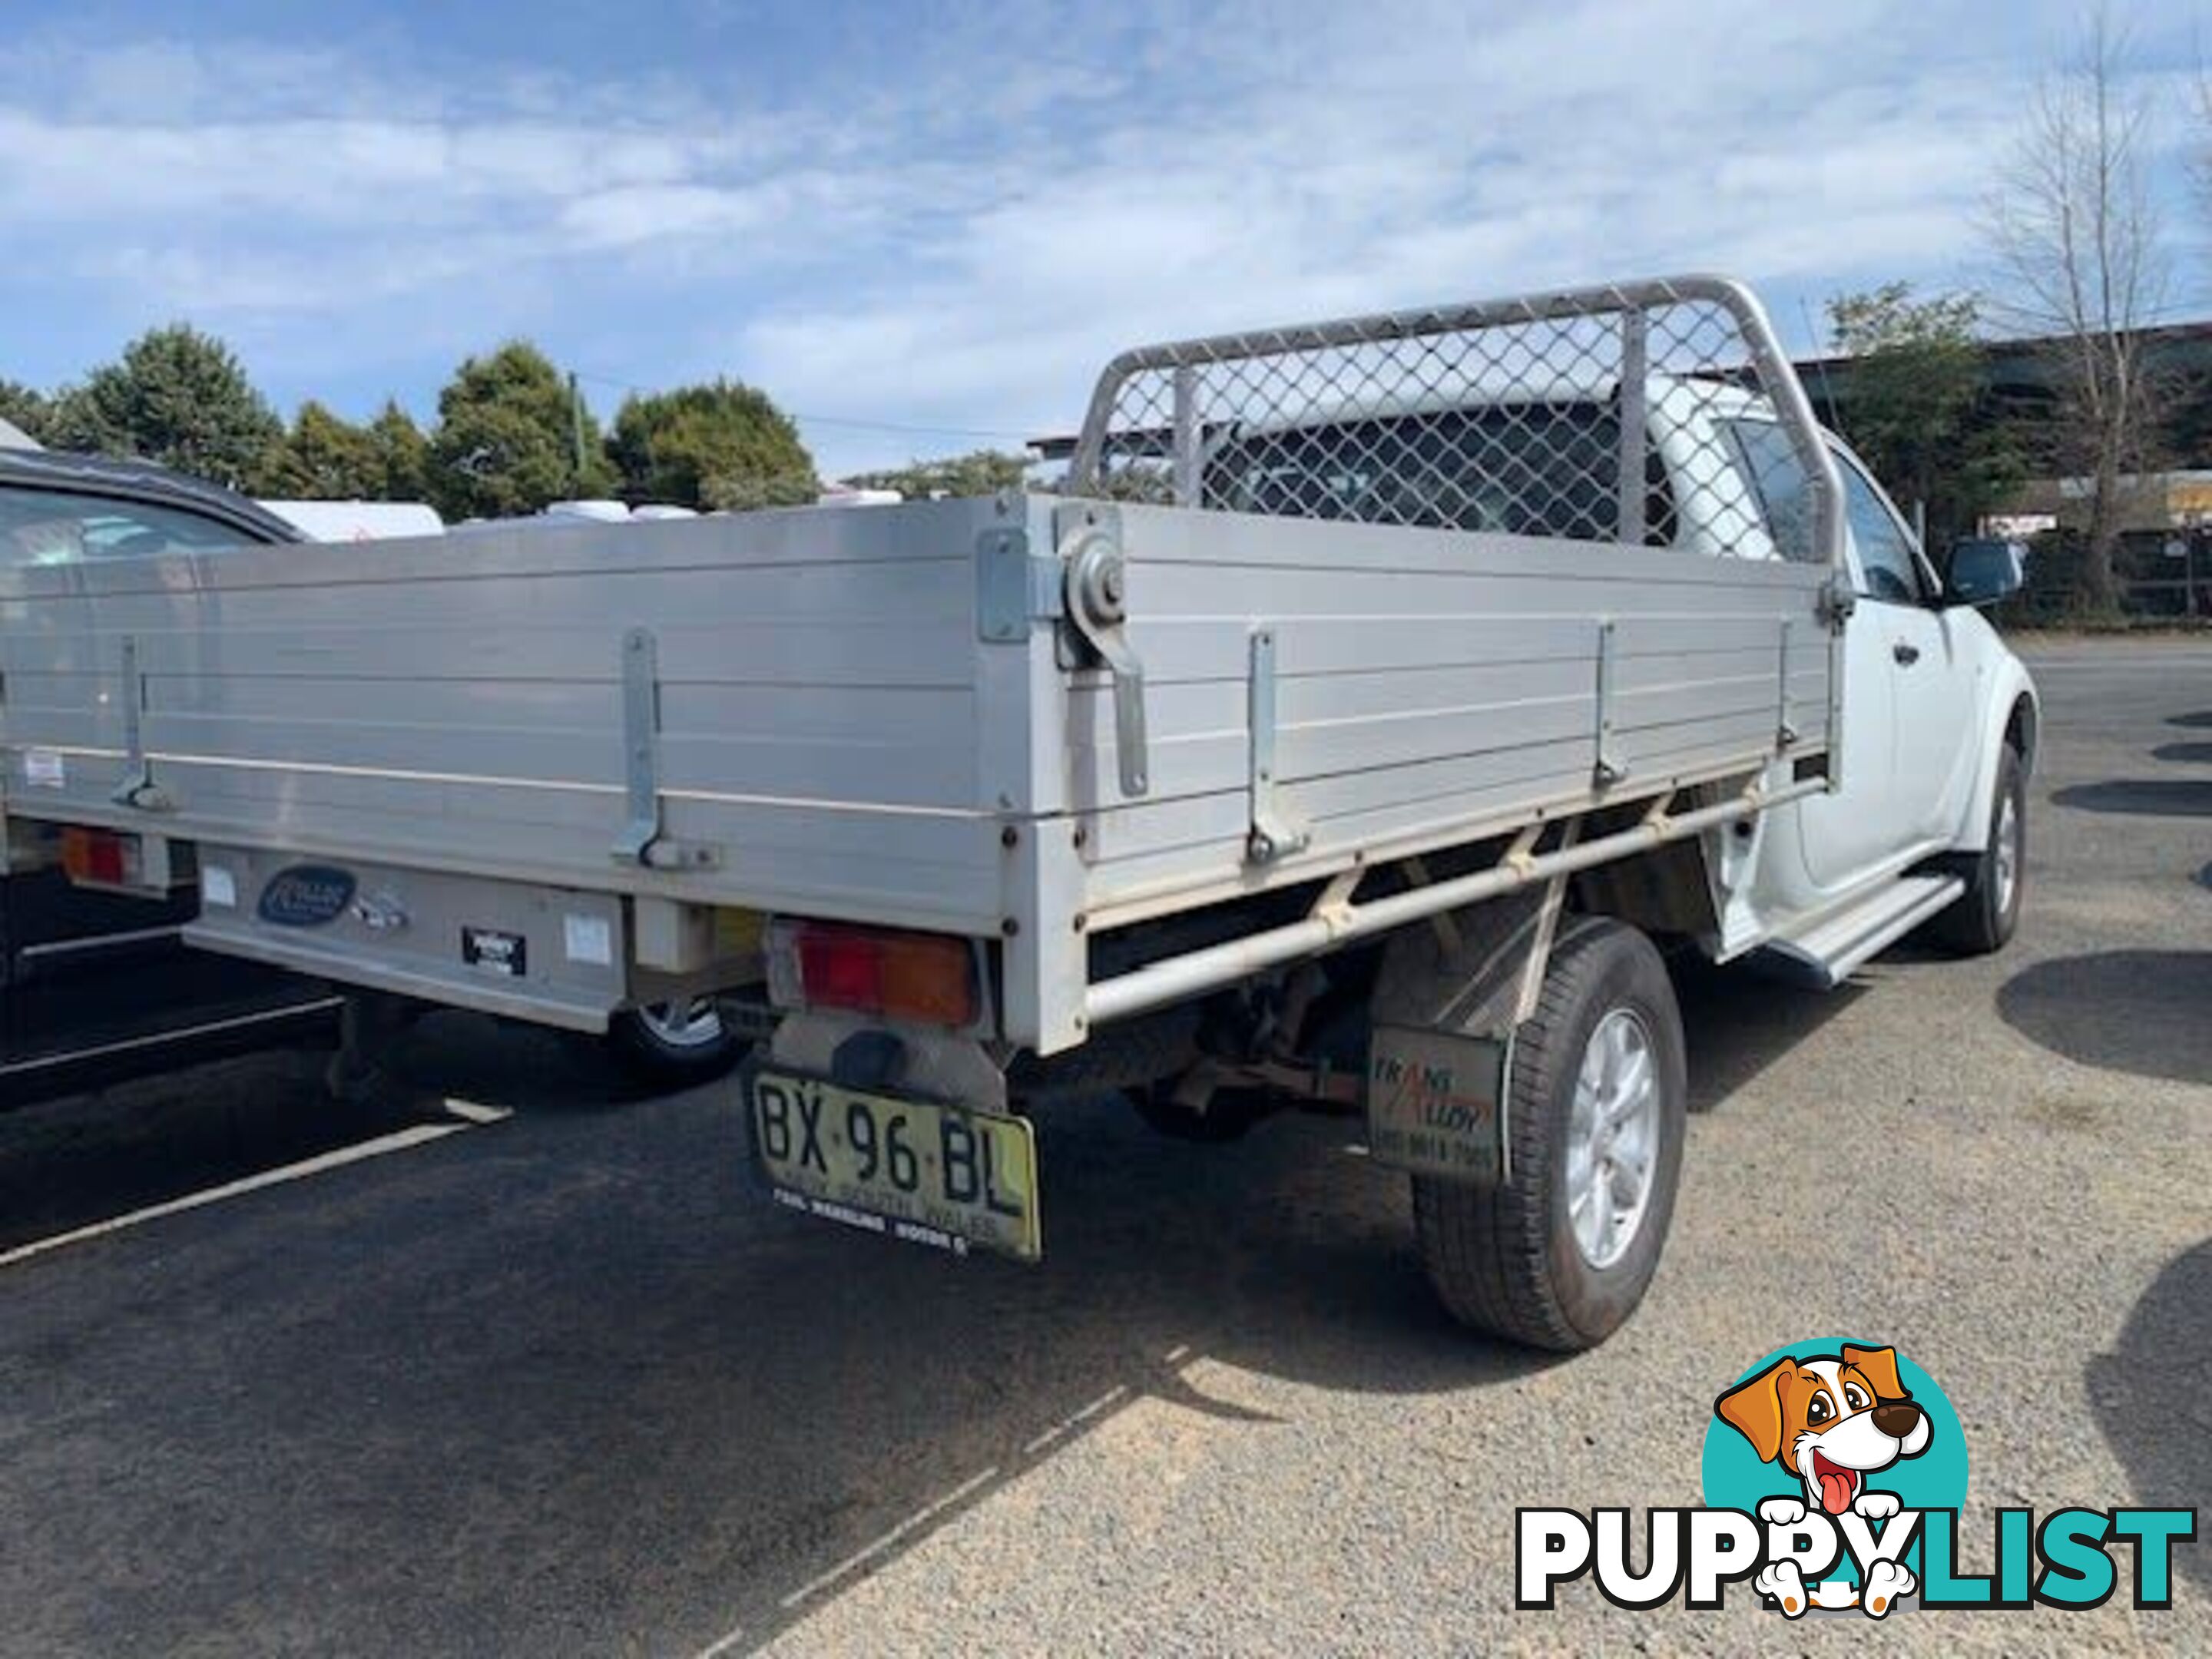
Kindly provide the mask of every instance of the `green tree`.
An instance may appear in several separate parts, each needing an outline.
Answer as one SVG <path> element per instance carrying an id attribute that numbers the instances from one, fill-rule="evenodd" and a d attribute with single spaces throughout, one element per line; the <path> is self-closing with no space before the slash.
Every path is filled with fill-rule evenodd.
<path id="1" fill-rule="evenodd" d="M 392 399 L 388 398 L 367 433 L 374 448 L 380 482 L 376 493 L 382 500 L 404 501 L 428 499 L 429 445 L 410 416 Z"/>
<path id="2" fill-rule="evenodd" d="M 597 424 L 544 353 L 527 341 L 514 340 L 483 356 L 466 359 L 439 395 L 440 422 L 428 446 L 430 498 L 447 519 L 534 514 L 556 500 L 605 495 L 615 477 L 604 456 Z"/>
<path id="3" fill-rule="evenodd" d="M 0 419 L 9 422 L 38 442 L 44 442 L 49 410 L 49 398 L 33 388 L 0 376 Z"/>
<path id="4" fill-rule="evenodd" d="M 908 499 L 929 499 L 940 495 L 957 498 L 993 495 L 1002 489 L 1020 487 L 1026 478 L 1030 460 L 1021 454 L 980 449 L 956 458 L 927 462 L 917 460 L 902 468 L 864 474 L 848 481 L 859 488 L 899 489 Z"/>
<path id="5" fill-rule="evenodd" d="M 739 509 L 809 502 L 818 495 L 819 484 L 812 460 L 794 425 L 763 392 L 739 382 L 720 380 L 626 398 L 617 413 L 608 447 L 610 458 L 621 472 L 624 490 L 635 499 L 710 509 Z"/>
<path id="6" fill-rule="evenodd" d="M 320 403 L 311 399 L 301 405 L 284 441 L 274 453 L 260 482 L 265 493 L 286 498 L 339 501 L 379 499 L 384 492 L 383 467 L 375 441 L 368 431 L 342 419 Z"/>
<path id="7" fill-rule="evenodd" d="M 1931 544 L 1972 532 L 1978 519 L 2021 480 L 2024 468 L 2013 436 L 1987 406 L 1978 330 L 1978 301 L 1970 295 L 1951 295 L 1916 301 L 1909 283 L 1899 282 L 1829 301 L 1833 349 L 1852 360 L 1832 413 L 1843 434 L 1902 505 L 1923 504 Z"/>
<path id="8" fill-rule="evenodd" d="M 48 408 L 48 430 L 57 446 L 140 457 L 227 486 L 241 488 L 261 477 L 285 433 L 281 420 L 250 381 L 235 355 L 222 342 L 185 324 L 177 324 L 149 331 L 126 347 L 118 361 L 96 368 L 82 386 L 58 396 Z"/>
<path id="9" fill-rule="evenodd" d="M 85 386 L 71 386 L 60 388 L 46 399 L 42 430 L 34 435 L 46 447 L 66 451 L 123 453 L 129 447 L 108 430 L 100 418 Z"/>

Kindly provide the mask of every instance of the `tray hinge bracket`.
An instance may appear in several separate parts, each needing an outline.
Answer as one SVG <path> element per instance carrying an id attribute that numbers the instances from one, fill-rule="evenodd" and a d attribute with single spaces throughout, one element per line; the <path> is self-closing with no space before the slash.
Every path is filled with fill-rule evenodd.
<path id="1" fill-rule="evenodd" d="M 1797 744 L 1801 734 L 1791 719 L 1790 679 L 1792 666 L 1793 621 L 1785 616 L 1780 622 L 1776 744 L 1778 750 L 1785 751 Z"/>
<path id="2" fill-rule="evenodd" d="M 1248 709 L 1249 734 L 1248 783 L 1250 801 L 1247 852 L 1249 861 L 1264 865 L 1307 847 L 1310 831 L 1291 824 L 1282 816 L 1277 793 L 1277 703 L 1276 637 L 1272 629 L 1261 628 L 1250 635 Z"/>
<path id="3" fill-rule="evenodd" d="M 1617 627 L 1613 620 L 1607 617 L 1599 623 L 1595 717 L 1595 759 L 1593 769 L 1594 787 L 1602 791 L 1625 781 L 1629 772 L 1613 749 L 1613 702 L 1616 662 Z"/>
<path id="4" fill-rule="evenodd" d="M 624 633 L 621 657 L 626 821 L 611 849 L 616 860 L 660 870 L 714 868 L 720 862 L 719 850 L 710 846 L 673 840 L 662 834 L 659 777 L 659 690 L 656 636 L 649 630 L 640 627 Z"/>
<path id="5" fill-rule="evenodd" d="M 143 742 L 143 711 L 147 688 L 139 665 L 138 642 L 134 635 L 125 635 L 120 642 L 121 712 L 123 716 L 125 757 L 125 772 L 110 797 L 115 803 L 149 811 L 173 811 L 175 802 L 153 779 Z"/>
<path id="6" fill-rule="evenodd" d="M 1855 613 L 1856 606 L 1856 595 L 1847 576 L 1838 572 L 1831 574 L 1820 590 L 1816 603 L 1816 613 L 1822 623 L 1833 633 L 1841 633 Z"/>
<path id="7" fill-rule="evenodd" d="M 1077 666 L 1102 665 L 1111 673 L 1120 787 L 1125 796 L 1141 797 L 1150 791 L 1144 694 L 1145 670 L 1127 635 L 1127 566 L 1121 543 L 1119 514 L 1108 507 L 1087 506 L 1063 511 L 1059 549 L 1066 617 L 1078 641 Z"/>
<path id="8" fill-rule="evenodd" d="M 1017 526 L 1003 526 L 983 532 L 977 543 L 977 633 L 984 643 L 1021 643 L 1028 641 L 1036 621 L 1058 619 L 1063 613 L 1060 567 L 1055 560 L 1030 556 L 1028 532 Z"/>

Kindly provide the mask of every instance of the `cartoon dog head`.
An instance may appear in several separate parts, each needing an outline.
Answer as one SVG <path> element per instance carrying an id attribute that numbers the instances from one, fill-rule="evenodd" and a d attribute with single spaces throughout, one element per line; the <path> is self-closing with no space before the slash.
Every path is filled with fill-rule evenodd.
<path id="1" fill-rule="evenodd" d="M 1839 1354 L 1784 1358 L 1717 1398 L 1715 1413 L 1745 1436 L 1763 1462 L 1772 1462 L 1802 1478 L 1808 1505 L 1843 1515 L 1863 1492 L 1867 1474 L 1925 1451 L 1931 1436 L 1930 1420 L 1901 1382 L 1893 1348 L 1862 1348 L 1844 1345 Z"/>

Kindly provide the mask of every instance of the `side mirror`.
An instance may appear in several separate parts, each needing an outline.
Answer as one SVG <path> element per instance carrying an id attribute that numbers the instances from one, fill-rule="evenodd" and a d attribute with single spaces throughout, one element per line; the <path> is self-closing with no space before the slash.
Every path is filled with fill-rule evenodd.
<path id="1" fill-rule="evenodd" d="M 1963 538 L 1952 544 L 1947 565 L 1943 598 L 1945 605 L 1981 606 L 1993 604 L 2019 591 L 2024 584 L 2025 547 L 2006 538 Z"/>

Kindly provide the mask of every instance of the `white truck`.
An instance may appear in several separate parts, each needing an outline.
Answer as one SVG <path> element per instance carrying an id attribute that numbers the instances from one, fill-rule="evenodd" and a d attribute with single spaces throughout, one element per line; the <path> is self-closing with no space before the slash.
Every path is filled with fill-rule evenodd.
<path id="1" fill-rule="evenodd" d="M 622 1009 L 710 995 L 750 1004 L 768 1036 L 744 1073 L 744 1133 L 773 1195 L 790 1207 L 940 1249 L 1037 1257 L 1045 1237 L 1032 1116 L 1074 1091 L 1127 1090 L 1156 1125 L 1203 1139 L 1237 1127 L 1255 1096 L 1364 1115 L 1373 1160 L 1410 1174 L 1420 1250 L 1442 1300 L 1465 1322 L 1527 1343 L 1571 1350 L 1602 1340 L 1641 1299 L 1668 1231 L 1684 1139 L 1686 1048 L 1663 952 L 1762 958 L 1827 982 L 1923 923 L 1970 951 L 2002 946 L 2017 919 L 2038 702 L 2028 676 L 1974 610 L 2018 581 L 2005 549 L 1966 544 L 1940 577 L 1864 468 L 1819 427 L 1756 300 L 1729 280 L 1688 276 L 1206 339 L 1127 353 L 1105 369 L 1060 491 L 381 543 L 18 568 L 0 575 L 0 659 L 12 846 L 62 846 L 87 878 L 149 892 L 198 884 L 198 943 L 362 989 L 594 1030 Z"/>

